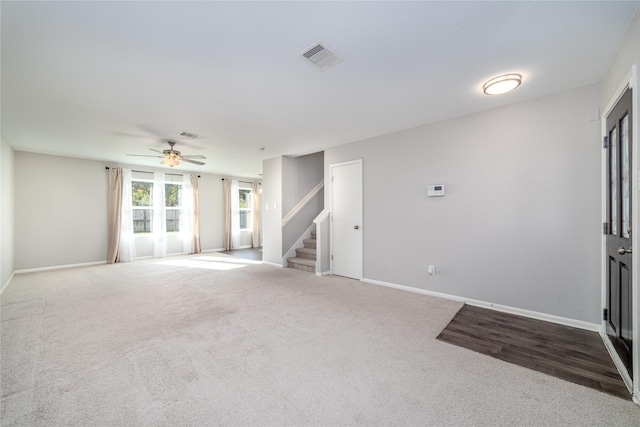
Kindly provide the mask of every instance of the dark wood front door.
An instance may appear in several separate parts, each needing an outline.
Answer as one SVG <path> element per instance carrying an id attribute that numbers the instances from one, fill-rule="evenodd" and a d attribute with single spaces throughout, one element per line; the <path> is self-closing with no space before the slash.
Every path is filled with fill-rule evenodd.
<path id="1" fill-rule="evenodd" d="M 607 204 L 608 218 L 606 243 L 607 253 L 607 310 L 606 314 L 607 326 L 607 333 L 620 358 L 624 364 L 630 376 L 632 376 L 632 257 L 631 236 L 633 229 L 631 221 L 632 175 L 631 161 L 632 157 L 632 104 L 631 89 L 627 89 L 606 119 L 608 155 L 608 179 Z"/>

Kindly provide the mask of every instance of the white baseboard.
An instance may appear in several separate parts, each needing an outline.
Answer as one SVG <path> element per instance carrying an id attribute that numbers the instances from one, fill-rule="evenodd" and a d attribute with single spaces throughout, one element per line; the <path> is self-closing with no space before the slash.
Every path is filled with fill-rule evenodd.
<path id="1" fill-rule="evenodd" d="M 213 249 L 201 250 L 200 254 L 201 253 L 220 252 L 226 252 L 226 249 L 222 248 L 217 248 Z M 247 246 L 243 246 L 236 248 L 231 249 L 231 250 L 248 249 L 252 248 L 252 246 L 250 245 L 245 245 Z"/>
<path id="2" fill-rule="evenodd" d="M 469 305 L 485 308 L 516 315 L 563 325 L 594 332 L 599 332 L 601 328 L 599 324 L 539 312 L 498 304 L 453 295 L 437 292 L 401 285 L 370 279 L 362 278 L 363 282 L 407 291 L 451 300 L 463 302 Z"/>
<path id="3" fill-rule="evenodd" d="M 324 272 L 316 272 L 316 276 L 321 276 L 330 275 L 331 273 L 330 271 L 326 271 Z"/>
<path id="4" fill-rule="evenodd" d="M 276 267 L 283 268 L 283 265 L 280 264 L 267 261 L 264 261 L 263 259 L 262 264 L 264 264 Z"/>
<path id="5" fill-rule="evenodd" d="M 21 274 L 46 271 L 62 269 L 91 266 L 96 265 L 106 264 L 106 261 L 99 261 L 97 262 L 92 262 L 73 264 L 53 266 L 37 268 L 28 269 L 16 270 L 14 274 Z"/>
<path id="6" fill-rule="evenodd" d="M 10 276 L 7 281 L 3 284 L 1 289 L 0 290 L 0 295 L 2 295 L 2 294 L 13 278 L 15 276 L 16 272 L 15 270 Z"/>

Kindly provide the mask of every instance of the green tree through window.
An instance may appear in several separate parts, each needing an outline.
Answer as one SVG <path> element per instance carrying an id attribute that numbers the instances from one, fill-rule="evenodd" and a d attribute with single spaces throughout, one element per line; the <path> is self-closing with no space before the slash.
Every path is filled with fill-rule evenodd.
<path id="1" fill-rule="evenodd" d="M 153 183 L 145 181 L 132 181 L 132 200 L 134 233 L 151 233 L 153 229 Z M 181 197 L 182 185 L 178 183 L 165 183 L 165 205 L 166 223 L 165 227 L 167 232 L 178 232 L 179 228 L 181 208 Z"/>
<path id="2" fill-rule="evenodd" d="M 151 206 L 152 188 L 153 184 L 148 182 L 132 181 L 132 206 Z"/>
<path id="3" fill-rule="evenodd" d="M 166 224 L 166 232 L 178 232 L 181 212 L 181 195 L 182 185 L 171 183 L 165 183 L 165 202 Z"/>
<path id="4" fill-rule="evenodd" d="M 167 183 L 165 186 L 165 205 L 168 207 L 180 207 L 180 193 L 182 186 L 177 184 L 173 184 Z"/>
<path id="5" fill-rule="evenodd" d="M 250 189 L 239 189 L 239 219 L 240 229 L 247 229 L 252 228 L 251 202 L 252 192 Z"/>
<path id="6" fill-rule="evenodd" d="M 150 233 L 152 230 L 152 217 L 153 213 L 152 208 L 152 194 L 153 184 L 149 182 L 136 181 L 132 181 L 132 209 L 134 233 Z"/>

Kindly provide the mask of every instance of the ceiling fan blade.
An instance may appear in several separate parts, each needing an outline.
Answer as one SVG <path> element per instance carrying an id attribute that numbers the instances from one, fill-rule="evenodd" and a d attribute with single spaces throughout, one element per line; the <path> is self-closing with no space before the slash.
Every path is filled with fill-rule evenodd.
<path id="1" fill-rule="evenodd" d="M 184 158 L 180 160 L 182 161 L 198 165 L 205 165 L 205 163 L 197 161 Z"/>
<path id="2" fill-rule="evenodd" d="M 151 148 L 149 148 L 149 150 L 162 154 L 164 154 L 162 151 Z"/>
<path id="3" fill-rule="evenodd" d="M 206 159 L 206 156 L 202 155 L 182 155 L 181 157 L 185 159 Z"/>
<path id="4" fill-rule="evenodd" d="M 164 158 L 164 156 L 160 156 L 146 155 L 126 154 L 129 156 L 146 157 L 160 158 Z"/>

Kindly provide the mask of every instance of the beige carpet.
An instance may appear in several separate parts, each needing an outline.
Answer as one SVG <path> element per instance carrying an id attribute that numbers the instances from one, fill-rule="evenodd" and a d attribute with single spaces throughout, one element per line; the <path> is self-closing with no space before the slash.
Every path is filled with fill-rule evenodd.
<path id="1" fill-rule="evenodd" d="M 630 402 L 435 340 L 462 304 L 336 277 L 321 277 L 291 269 L 280 269 L 228 257 L 198 256 L 155 260 L 17 275 L 2 295 L 1 400 L 2 425 L 39 426 L 175 426 L 232 425 L 236 426 L 337 425 L 461 425 L 480 426 L 601 425 L 640 426 L 640 407 Z"/>

